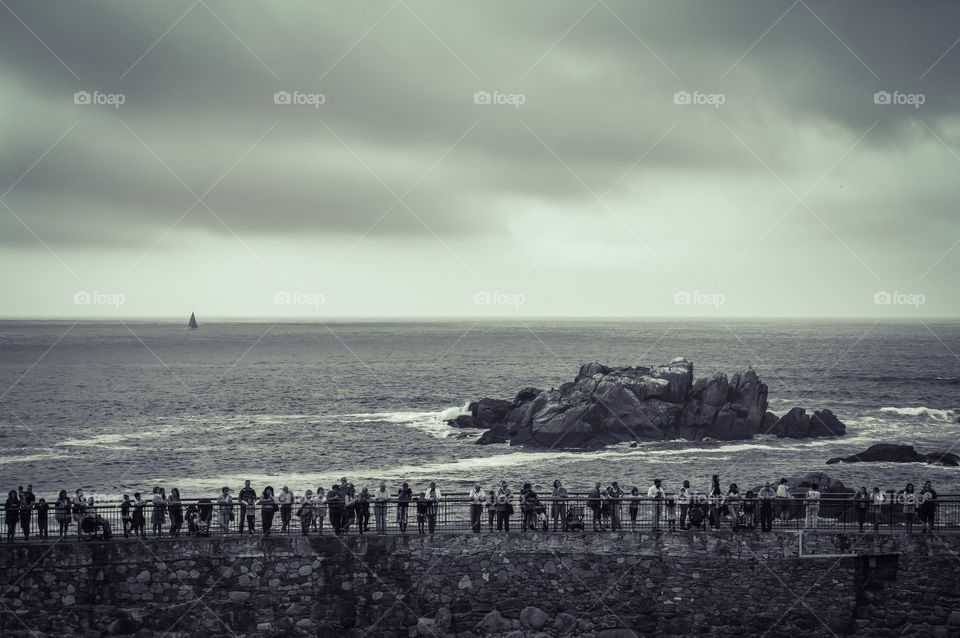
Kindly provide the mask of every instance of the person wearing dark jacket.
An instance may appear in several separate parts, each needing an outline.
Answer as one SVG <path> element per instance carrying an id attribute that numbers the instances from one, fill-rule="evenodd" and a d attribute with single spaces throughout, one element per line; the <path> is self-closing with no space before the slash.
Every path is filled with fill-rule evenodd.
<path id="1" fill-rule="evenodd" d="M 240 507 L 240 513 L 238 531 L 241 535 L 246 524 L 250 535 L 254 535 L 256 512 L 256 502 L 257 496 L 255 490 L 252 488 L 250 480 L 246 480 L 243 488 L 239 491 L 238 496 Z"/>
<path id="2" fill-rule="evenodd" d="M 871 499 L 866 487 L 862 485 L 854 496 L 853 506 L 860 533 L 863 532 L 871 502 Z"/>
<path id="3" fill-rule="evenodd" d="M 334 484 L 327 494 L 327 504 L 330 521 L 336 535 L 340 535 L 345 531 L 344 520 L 345 496 L 341 491 L 340 485 Z"/>
<path id="4" fill-rule="evenodd" d="M 31 530 L 31 522 L 33 510 L 35 506 L 35 498 L 32 485 L 28 485 L 26 491 L 19 495 L 20 499 L 20 516 L 19 520 L 24 539 L 28 540 Z"/>
<path id="5" fill-rule="evenodd" d="M 524 531 L 536 531 L 537 508 L 540 504 L 539 497 L 533 489 L 531 483 L 525 483 L 522 488 L 520 498 L 523 517 L 523 525 L 522 527 Z"/>
<path id="6" fill-rule="evenodd" d="M 397 523 L 401 533 L 405 533 L 408 525 L 408 508 L 413 496 L 412 490 L 406 482 L 404 482 L 398 492 L 397 497 Z"/>
<path id="7" fill-rule="evenodd" d="M 167 508 L 170 516 L 171 522 L 170 532 L 171 536 L 178 537 L 182 528 L 183 522 L 183 508 L 180 495 L 178 488 L 172 488 L 170 497 L 167 500 Z"/>
<path id="8" fill-rule="evenodd" d="M 596 481 L 594 488 L 589 493 L 587 499 L 587 505 L 592 514 L 593 530 L 598 531 L 604 529 L 601 518 L 602 506 L 601 483 Z"/>
<path id="9" fill-rule="evenodd" d="M 262 531 L 264 535 L 269 535 L 271 531 L 273 521 L 275 514 L 279 507 L 274 496 L 274 491 L 272 486 L 266 486 L 263 491 L 260 499 L 261 515 L 261 521 Z"/>
<path id="10" fill-rule="evenodd" d="M 42 498 L 38 500 L 36 508 L 37 510 L 37 516 L 38 534 L 39 538 L 48 539 L 48 522 L 49 504 L 46 503 L 45 499 Z"/>
<path id="11" fill-rule="evenodd" d="M 937 504 L 937 493 L 932 486 L 931 481 L 926 481 L 918 498 L 918 517 L 923 527 L 922 532 L 932 532 L 934 528 Z"/>
<path id="12" fill-rule="evenodd" d="M 11 490 L 8 494 L 4 507 L 5 515 L 5 521 L 7 529 L 7 542 L 13 543 L 14 539 L 16 528 L 20 519 L 20 499 L 17 490 Z"/>
<path id="13" fill-rule="evenodd" d="M 371 497 L 367 488 L 363 487 L 354 501 L 354 509 L 357 521 L 358 531 L 362 534 L 369 531 L 370 511 L 370 505 Z"/>

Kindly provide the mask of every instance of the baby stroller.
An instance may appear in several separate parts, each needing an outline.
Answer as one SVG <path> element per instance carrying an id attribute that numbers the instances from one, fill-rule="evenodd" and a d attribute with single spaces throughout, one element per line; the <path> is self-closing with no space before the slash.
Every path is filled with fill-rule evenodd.
<path id="1" fill-rule="evenodd" d="M 701 504 L 693 504 L 689 506 L 688 517 L 688 522 L 689 528 L 695 528 L 703 530 L 707 521 L 707 507 Z"/>
<path id="2" fill-rule="evenodd" d="M 569 531 L 584 531 L 585 525 L 584 526 L 585 516 L 583 506 L 572 506 L 568 508 L 566 516 L 566 529 Z"/>
<path id="3" fill-rule="evenodd" d="M 196 505 L 190 504 L 186 510 L 186 519 L 188 526 L 188 535 L 196 537 L 210 536 L 209 523 L 201 519 L 200 512 Z"/>

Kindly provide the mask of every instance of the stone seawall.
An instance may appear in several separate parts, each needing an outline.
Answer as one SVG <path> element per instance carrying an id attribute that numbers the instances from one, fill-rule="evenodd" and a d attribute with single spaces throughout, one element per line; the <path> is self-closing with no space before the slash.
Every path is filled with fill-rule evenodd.
<path id="1" fill-rule="evenodd" d="M 512 636 L 755 635 L 960 635 L 960 538 L 919 535 L 757 534 L 690 532 L 678 534 L 551 534 L 324 537 L 261 537 L 96 543 L 65 542 L 54 545 L 18 545 L 0 547 L 0 634 L 7 636 L 67 635 L 294 636 Z"/>

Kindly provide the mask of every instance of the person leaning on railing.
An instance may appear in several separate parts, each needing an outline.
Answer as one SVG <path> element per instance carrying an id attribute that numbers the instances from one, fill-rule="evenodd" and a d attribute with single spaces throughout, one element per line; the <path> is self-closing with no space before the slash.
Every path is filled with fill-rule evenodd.
<path id="1" fill-rule="evenodd" d="M 858 527 L 860 532 L 863 532 L 864 526 L 866 522 L 871 500 L 869 495 L 865 486 L 861 486 L 854 496 L 853 502 L 853 506 Z"/>
<path id="2" fill-rule="evenodd" d="M 932 532 L 934 528 L 937 504 L 937 493 L 933 488 L 931 481 L 926 481 L 918 498 L 918 517 L 923 527 L 922 532 Z"/>
<path id="3" fill-rule="evenodd" d="M 559 480 L 555 480 L 553 484 L 551 511 L 551 516 L 553 523 L 553 531 L 558 531 L 558 523 L 563 531 L 567 531 L 567 492 Z"/>

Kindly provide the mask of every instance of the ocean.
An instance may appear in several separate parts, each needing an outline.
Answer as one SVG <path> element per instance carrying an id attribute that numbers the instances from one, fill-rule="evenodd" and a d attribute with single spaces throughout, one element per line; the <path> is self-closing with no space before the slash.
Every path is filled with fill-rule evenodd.
<path id="1" fill-rule="evenodd" d="M 184 330 L 184 323 L 0 321 L 0 483 L 6 491 L 31 482 L 42 496 L 80 487 L 106 498 L 159 485 L 179 488 L 184 498 L 211 497 L 225 484 L 237 490 L 247 478 L 257 488 L 288 485 L 298 493 L 345 477 L 372 488 L 382 479 L 395 489 L 403 480 L 420 489 L 433 479 L 446 495 L 465 494 L 477 480 L 487 486 L 503 480 L 546 487 L 558 477 L 572 490 L 587 490 L 595 480 L 645 488 L 661 477 L 670 491 L 689 478 L 695 488 L 706 489 L 713 473 L 746 489 L 782 477 L 823 471 L 849 485 L 894 489 L 931 479 L 939 492 L 960 494 L 960 468 L 907 464 L 824 464 L 830 457 L 850 455 L 878 442 L 908 443 L 922 452 L 954 450 L 960 431 L 960 322 L 713 320 L 562 321 L 556 320 L 486 320 L 308 323 L 205 322 L 197 331 Z M 574 377 L 581 362 L 598 361 L 611 365 L 655 365 L 677 356 L 692 359 L 696 377 L 754 367 L 769 387 L 770 409 L 780 415 L 795 406 L 832 409 L 847 426 L 848 435 L 836 439 L 780 440 L 766 435 L 739 442 L 650 441 L 633 448 L 625 444 L 598 451 L 529 450 L 507 445 L 475 446 L 480 430 L 457 430 L 444 423 L 480 397 L 512 398 L 524 385 L 550 389 Z"/>

